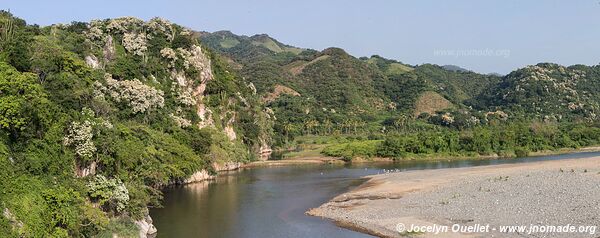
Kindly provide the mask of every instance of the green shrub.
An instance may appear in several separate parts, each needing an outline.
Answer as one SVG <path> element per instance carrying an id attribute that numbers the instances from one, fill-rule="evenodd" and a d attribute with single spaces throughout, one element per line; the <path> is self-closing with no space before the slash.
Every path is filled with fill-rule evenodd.
<path id="1" fill-rule="evenodd" d="M 355 141 L 346 143 L 336 144 L 328 146 L 323 149 L 322 153 L 328 156 L 341 157 L 346 160 L 351 160 L 358 157 L 367 158 L 373 157 L 377 155 L 377 149 L 381 141 L 377 140 L 370 141 Z"/>

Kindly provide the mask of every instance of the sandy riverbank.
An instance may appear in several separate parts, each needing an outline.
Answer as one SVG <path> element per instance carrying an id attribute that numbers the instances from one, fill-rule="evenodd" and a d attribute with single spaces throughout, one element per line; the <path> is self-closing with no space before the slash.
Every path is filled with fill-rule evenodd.
<path id="1" fill-rule="evenodd" d="M 505 225 L 568 225 L 600 226 L 600 156 L 582 159 L 574 159 L 451 169 L 415 171 L 369 176 L 368 181 L 354 190 L 336 197 L 318 208 L 310 210 L 308 214 L 335 220 L 340 226 L 383 237 L 415 236 L 420 237 L 519 237 L 527 236 L 540 237 L 598 237 L 600 232 L 596 229 L 595 234 L 585 233 L 547 233 L 530 235 L 519 233 L 502 233 L 490 229 L 488 233 L 457 233 L 447 232 L 436 235 L 432 233 L 401 233 L 397 231 L 397 223 L 403 223 L 407 228 L 411 225 L 431 225 L 435 224 L 451 226 L 455 224 L 465 225 L 486 224 L 498 228 Z"/>

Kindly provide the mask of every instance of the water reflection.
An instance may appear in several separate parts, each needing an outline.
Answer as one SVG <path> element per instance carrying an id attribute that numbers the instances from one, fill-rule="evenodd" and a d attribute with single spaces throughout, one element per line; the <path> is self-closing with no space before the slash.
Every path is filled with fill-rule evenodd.
<path id="1" fill-rule="evenodd" d="M 304 165 L 269 168 L 253 168 L 221 175 L 214 181 L 210 181 L 172 188 L 165 191 L 165 208 L 151 210 L 151 214 L 159 231 L 158 237 L 246 237 L 250 238 L 283 237 L 368 237 L 369 236 L 337 227 L 329 221 L 304 215 L 309 208 L 316 207 L 337 195 L 358 185 L 362 176 L 377 174 L 390 170 L 400 171 L 451 168 L 499 164 L 516 163 L 569 158 L 582 158 L 600 155 L 597 151 L 596 152 L 512 159 L 447 161 L 406 161 L 391 163 L 368 163 L 344 165 Z"/>

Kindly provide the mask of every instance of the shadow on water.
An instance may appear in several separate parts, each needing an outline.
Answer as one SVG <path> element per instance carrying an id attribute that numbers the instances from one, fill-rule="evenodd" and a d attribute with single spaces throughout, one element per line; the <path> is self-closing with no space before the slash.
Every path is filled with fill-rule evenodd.
<path id="1" fill-rule="evenodd" d="M 221 238 L 234 237 L 260 238 L 279 237 L 371 237 L 367 235 L 337 227 L 330 221 L 305 215 L 304 212 L 325 202 L 337 195 L 359 185 L 363 176 L 382 173 L 386 170 L 396 170 L 400 171 L 451 168 L 528 162 L 600 156 L 600 151 L 547 156 L 489 160 L 418 161 L 406 161 L 391 163 L 366 163 L 343 165 L 304 165 L 267 168 L 246 169 L 221 175 L 214 181 L 210 181 L 172 188 L 165 190 L 164 208 L 151 210 L 151 215 L 159 232 L 157 237 L 217 237 Z"/>

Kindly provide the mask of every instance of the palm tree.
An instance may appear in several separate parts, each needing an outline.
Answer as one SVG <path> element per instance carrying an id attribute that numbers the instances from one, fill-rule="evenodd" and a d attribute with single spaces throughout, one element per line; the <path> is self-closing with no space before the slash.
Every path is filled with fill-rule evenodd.
<path id="1" fill-rule="evenodd" d="M 393 123 L 397 130 L 404 130 L 406 129 L 407 121 L 408 118 L 403 114 L 401 114 Z"/>
<path id="2" fill-rule="evenodd" d="M 357 129 L 360 125 L 360 121 L 356 120 L 353 120 L 351 125 L 352 125 L 354 132 L 354 134 L 357 134 Z"/>
<path id="3" fill-rule="evenodd" d="M 313 119 L 314 120 L 310 120 L 305 122 L 305 126 L 308 132 L 308 134 L 312 134 L 314 128 L 318 126 L 319 124 L 319 122 Z"/>
<path id="4" fill-rule="evenodd" d="M 286 144 L 288 143 L 289 135 L 290 132 L 294 129 L 294 125 L 291 123 L 286 123 L 283 125 L 283 129 L 285 136 L 285 140 Z"/>
<path id="5" fill-rule="evenodd" d="M 343 131 L 342 129 L 343 132 L 345 128 L 345 133 L 348 134 L 351 126 L 351 120 L 347 119 L 343 121 L 342 126 Z"/>
<path id="6" fill-rule="evenodd" d="M 332 123 L 329 119 L 325 119 L 322 124 L 325 128 L 327 134 L 331 134 L 331 129 L 333 124 Z"/>

